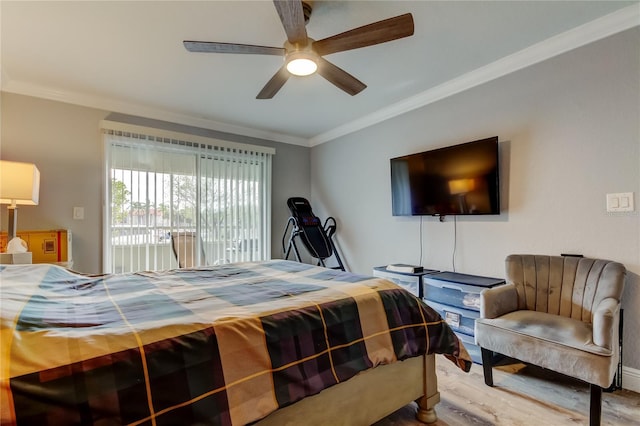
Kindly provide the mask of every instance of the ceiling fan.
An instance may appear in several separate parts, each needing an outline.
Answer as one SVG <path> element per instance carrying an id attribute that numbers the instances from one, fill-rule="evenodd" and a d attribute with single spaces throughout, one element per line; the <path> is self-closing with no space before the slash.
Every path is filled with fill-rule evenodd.
<path id="1" fill-rule="evenodd" d="M 275 55 L 284 57 L 285 63 L 267 83 L 257 95 L 256 99 L 272 99 L 291 75 L 309 75 L 316 72 L 340 89 L 353 96 L 365 89 L 366 85 L 345 71 L 323 58 L 325 55 L 374 45 L 410 36 L 414 33 L 413 16 L 409 13 L 366 25 L 317 41 L 307 36 L 305 25 L 312 12 L 312 2 L 295 0 L 273 0 L 287 37 L 283 47 L 275 47 L 230 43 L 183 40 L 184 47 L 191 52 L 250 54 Z"/>

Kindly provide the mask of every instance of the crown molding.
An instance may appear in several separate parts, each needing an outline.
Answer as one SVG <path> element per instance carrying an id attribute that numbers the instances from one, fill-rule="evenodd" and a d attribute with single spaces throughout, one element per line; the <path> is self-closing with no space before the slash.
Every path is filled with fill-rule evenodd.
<path id="1" fill-rule="evenodd" d="M 147 106 L 100 96 L 95 96 L 69 91 L 63 91 L 12 79 L 3 71 L 2 78 L 2 91 L 21 95 L 30 96 L 103 110 L 165 121 L 238 135 L 309 147 L 307 139 L 280 133 L 240 126 L 197 117 Z"/>
<path id="2" fill-rule="evenodd" d="M 315 146 L 338 138 L 430 104 L 548 59 L 577 48 L 623 31 L 640 25 L 640 2 L 622 9 L 552 37 L 451 80 L 363 117 L 313 137 L 309 141 L 309 146 Z"/>
<path id="3" fill-rule="evenodd" d="M 569 51 L 612 35 L 640 25 L 640 2 L 552 37 L 425 91 L 360 118 L 308 139 L 291 135 L 220 122 L 176 112 L 105 97 L 60 90 L 11 79 L 3 70 L 0 79 L 0 86 L 2 91 L 41 98 L 88 107 L 166 121 L 244 136 L 309 147 L 315 146 L 355 132 L 446 98 Z"/>

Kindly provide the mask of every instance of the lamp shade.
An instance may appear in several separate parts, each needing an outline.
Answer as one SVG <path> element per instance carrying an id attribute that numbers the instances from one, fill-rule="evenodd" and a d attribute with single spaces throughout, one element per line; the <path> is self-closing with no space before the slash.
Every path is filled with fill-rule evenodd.
<path id="1" fill-rule="evenodd" d="M 34 164 L 0 160 L 0 204 L 23 205 L 37 205 L 39 201 L 40 172 Z"/>

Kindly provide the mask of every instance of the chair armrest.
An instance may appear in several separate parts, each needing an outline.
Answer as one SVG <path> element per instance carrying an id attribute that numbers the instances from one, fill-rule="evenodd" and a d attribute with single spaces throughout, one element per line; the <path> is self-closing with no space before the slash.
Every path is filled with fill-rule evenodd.
<path id="1" fill-rule="evenodd" d="M 597 306 L 593 314 L 593 341 L 595 345 L 609 349 L 612 349 L 618 342 L 614 340 L 618 326 L 620 305 L 619 301 L 613 298 L 605 298 Z"/>
<path id="2" fill-rule="evenodd" d="M 510 312 L 517 310 L 518 304 L 516 287 L 512 284 L 509 284 L 483 290 L 480 296 L 480 318 L 495 318 Z"/>

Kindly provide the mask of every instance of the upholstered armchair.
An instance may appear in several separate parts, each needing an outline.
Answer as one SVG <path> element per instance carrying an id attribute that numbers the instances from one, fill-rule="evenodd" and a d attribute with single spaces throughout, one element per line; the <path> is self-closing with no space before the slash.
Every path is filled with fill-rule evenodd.
<path id="1" fill-rule="evenodd" d="M 492 364 L 495 352 L 581 380 L 590 384 L 590 425 L 600 425 L 602 390 L 612 384 L 620 358 L 619 330 L 620 306 L 626 271 L 622 264 L 610 261 L 566 256 L 511 255 L 506 258 L 506 285 L 484 290 L 481 294 L 481 313 L 475 324 L 475 342 L 481 347 L 485 384 L 493 387 Z"/>

